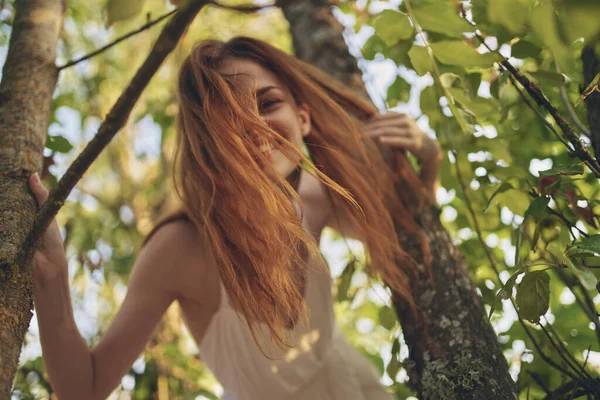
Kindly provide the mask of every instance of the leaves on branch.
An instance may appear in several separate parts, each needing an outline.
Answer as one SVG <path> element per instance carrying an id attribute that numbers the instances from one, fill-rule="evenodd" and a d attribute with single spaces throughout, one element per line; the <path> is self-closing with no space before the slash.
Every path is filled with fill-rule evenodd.
<path id="1" fill-rule="evenodd" d="M 526 273 L 517 288 L 516 301 L 521 317 L 531 322 L 538 323 L 540 317 L 544 315 L 548 310 L 549 306 L 549 284 L 550 278 L 547 272 L 543 271 L 535 271 Z"/>

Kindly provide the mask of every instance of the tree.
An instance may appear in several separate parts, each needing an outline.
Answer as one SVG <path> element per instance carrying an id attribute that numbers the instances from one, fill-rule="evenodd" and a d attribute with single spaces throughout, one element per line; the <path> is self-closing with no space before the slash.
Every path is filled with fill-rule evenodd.
<path id="1" fill-rule="evenodd" d="M 508 373 L 508 367 L 491 326 L 487 320 L 482 302 L 469 278 L 465 264 L 439 220 L 439 212 L 434 206 L 420 212 L 418 223 L 425 232 L 431 247 L 433 280 L 428 277 L 425 267 L 421 265 L 420 281 L 415 283 L 412 295 L 417 301 L 418 310 L 415 314 L 404 302 L 399 295 L 393 295 L 395 309 L 400 320 L 405 341 L 409 347 L 411 364 L 405 363 L 412 384 L 421 398 L 502 399 L 512 399 L 515 395 L 514 383 Z M 283 10 L 290 23 L 297 55 L 302 58 L 315 64 L 349 85 L 365 92 L 355 58 L 349 53 L 342 36 L 342 28 L 330 12 L 328 2 L 323 1 L 284 2 Z M 423 259 L 418 241 L 397 227 L 400 242 L 418 261 Z M 399 181 L 397 190 L 407 190 Z M 399 39 L 395 32 L 391 40 Z"/>

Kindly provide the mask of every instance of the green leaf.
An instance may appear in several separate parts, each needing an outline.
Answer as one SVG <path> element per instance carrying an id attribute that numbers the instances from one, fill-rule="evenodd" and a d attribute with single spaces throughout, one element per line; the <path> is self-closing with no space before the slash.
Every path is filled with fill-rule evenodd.
<path id="1" fill-rule="evenodd" d="M 546 248 L 546 250 L 556 257 L 561 264 L 568 267 L 587 290 L 593 289 L 598 281 L 594 274 L 587 268 L 577 267 L 573 262 L 560 247 L 555 242 L 551 242 Z"/>
<path id="2" fill-rule="evenodd" d="M 496 198 L 499 204 L 508 208 L 512 212 L 518 215 L 523 216 L 529 207 L 531 202 L 529 195 L 525 192 L 521 190 L 517 189 L 498 194 Z"/>
<path id="3" fill-rule="evenodd" d="M 537 57 L 541 53 L 541 48 L 529 41 L 523 40 L 518 41 L 518 42 L 511 46 L 511 56 L 522 59 L 530 57 L 533 58 Z"/>
<path id="4" fill-rule="evenodd" d="M 561 4 L 561 11 L 559 15 L 561 26 L 561 31 L 565 32 L 567 44 L 570 44 L 578 39 L 583 38 L 586 43 L 591 42 L 600 34 L 600 26 L 598 23 L 598 17 L 600 14 L 600 2 L 593 0 L 583 1 L 566 1 Z"/>
<path id="5" fill-rule="evenodd" d="M 390 107 L 395 107 L 399 103 L 407 103 L 410 99 L 410 95 L 411 87 L 409 83 L 403 78 L 401 76 L 397 76 L 397 77 L 393 84 L 388 87 L 386 98 L 388 103 Z"/>
<path id="6" fill-rule="evenodd" d="M 464 37 L 463 32 L 473 32 L 475 28 L 459 15 L 459 9 L 449 2 L 433 1 L 422 1 L 414 6 L 413 12 L 418 24 L 426 31 L 440 33 L 447 36 L 458 38 Z"/>
<path id="7" fill-rule="evenodd" d="M 62 136 L 52 136 L 48 135 L 46 140 L 45 147 L 53 151 L 61 153 L 67 153 L 73 149 L 73 145 L 65 138 Z"/>
<path id="8" fill-rule="evenodd" d="M 398 356 L 400 351 L 400 342 L 398 338 L 395 338 L 392 346 L 391 353 L 392 357 Z"/>
<path id="9" fill-rule="evenodd" d="M 362 50 L 363 56 L 368 60 L 373 60 L 378 53 L 383 53 L 387 50 L 387 46 L 384 40 L 376 34 L 374 34 L 364 43 Z"/>
<path id="10" fill-rule="evenodd" d="M 592 93 L 595 91 L 599 91 L 600 93 L 600 72 L 599 72 L 584 91 L 583 91 L 581 96 L 577 101 L 575 105 L 579 105 L 586 98 Z"/>
<path id="11" fill-rule="evenodd" d="M 340 280 L 337 289 L 337 301 L 341 302 L 352 299 L 349 295 L 349 290 L 356 265 L 356 261 L 352 259 L 346 266 L 342 272 L 340 276 Z"/>
<path id="12" fill-rule="evenodd" d="M 547 207 L 549 203 L 550 199 L 549 197 L 541 196 L 534 199 L 525 213 L 524 218 L 532 217 L 536 221 L 537 221 L 546 214 Z"/>
<path id="13" fill-rule="evenodd" d="M 528 14 L 527 10 L 520 0 L 494 0 L 488 2 L 488 17 L 491 22 L 500 24 L 507 28 L 512 34 L 520 33 L 525 27 L 526 19 Z"/>
<path id="14" fill-rule="evenodd" d="M 562 175 L 579 175 L 584 173 L 584 167 L 580 163 L 575 165 L 560 165 L 543 171 L 539 171 L 539 176 Z"/>
<path id="15" fill-rule="evenodd" d="M 578 256 L 579 257 L 600 256 L 600 235 L 596 234 L 588 237 L 576 243 L 565 251 L 565 255 L 572 257 Z"/>
<path id="16" fill-rule="evenodd" d="M 402 40 L 410 38 L 414 32 L 413 28 L 407 15 L 401 12 L 392 10 L 384 10 L 376 17 L 373 26 L 379 37 L 389 46 L 391 46 Z"/>
<path id="17" fill-rule="evenodd" d="M 539 323 L 539 318 L 547 312 L 549 307 L 549 286 L 550 276 L 544 271 L 534 271 L 525 274 L 521 282 L 517 287 L 516 302 L 522 318 L 535 323 Z"/>
<path id="18" fill-rule="evenodd" d="M 427 52 L 426 48 L 422 46 L 413 45 L 413 47 L 409 50 L 408 54 L 411 62 L 414 68 L 418 75 L 422 76 L 433 70 L 433 64 L 432 60 Z"/>
<path id="19" fill-rule="evenodd" d="M 494 62 L 502 60 L 502 56 L 496 53 L 491 52 L 483 54 L 479 53 L 473 48 L 463 41 L 439 41 L 441 42 L 431 43 L 430 45 L 436 58 L 441 62 L 445 64 L 461 66 L 469 68 L 488 68 L 493 66 Z"/>
<path id="20" fill-rule="evenodd" d="M 527 75 L 530 75 L 534 81 L 540 81 L 548 83 L 554 85 L 563 85 L 566 81 L 564 75 L 552 71 L 538 70 L 536 71 L 531 71 L 527 72 Z"/>
<path id="21" fill-rule="evenodd" d="M 485 207 L 483 212 L 485 213 L 489 207 L 493 199 L 499 194 L 508 191 L 506 190 L 514 189 L 514 188 L 510 183 L 506 182 L 502 182 L 502 183 L 494 192 L 488 201 Z"/>
<path id="22" fill-rule="evenodd" d="M 109 0 L 106 7 L 107 15 L 107 19 L 106 26 L 107 28 L 116 22 L 126 20 L 134 17 L 138 15 L 143 9 L 145 0 L 130 0 L 126 1 L 114 0 Z"/>
<path id="23" fill-rule="evenodd" d="M 501 289 L 497 292 L 495 300 L 491 307 L 489 312 L 488 319 L 490 319 L 497 305 L 501 303 L 501 301 L 509 299 L 512 295 L 512 293 L 517 277 L 525 271 L 520 270 L 515 273 L 509 278 Z"/>
<path id="24" fill-rule="evenodd" d="M 396 380 L 396 376 L 399 370 L 400 370 L 401 364 L 398 360 L 396 356 L 392 356 L 392 357 L 389 363 L 386 368 L 386 371 L 390 378 L 394 380 L 395 381 Z"/>
<path id="25" fill-rule="evenodd" d="M 396 315 L 393 309 L 387 306 L 384 306 L 379 309 L 378 316 L 380 324 L 385 328 L 389 330 L 393 329 L 395 325 L 397 320 Z"/>
<path id="26" fill-rule="evenodd" d="M 592 290 L 597 287 L 596 286 L 598 282 L 597 278 L 592 271 L 588 268 L 582 267 L 577 268 L 577 269 L 579 273 L 578 277 L 584 288 L 588 290 Z"/>

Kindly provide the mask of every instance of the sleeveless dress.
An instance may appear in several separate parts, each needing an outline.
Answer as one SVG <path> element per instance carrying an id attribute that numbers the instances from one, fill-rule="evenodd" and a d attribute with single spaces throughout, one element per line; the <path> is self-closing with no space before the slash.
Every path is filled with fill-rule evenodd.
<path id="1" fill-rule="evenodd" d="M 224 388 L 224 400 L 390 400 L 394 399 L 380 383 L 377 373 L 368 360 L 347 342 L 339 328 L 335 325 L 332 294 L 332 278 L 322 256 L 319 260 L 308 259 L 309 263 L 323 263 L 321 268 L 312 266 L 308 269 L 305 288 L 305 298 L 309 312 L 308 321 L 287 332 L 288 342 L 294 345 L 283 350 L 272 349 L 269 344 L 269 332 L 265 324 L 258 324 L 256 334 L 264 350 L 270 355 L 270 359 L 262 355 L 242 317 L 230 305 L 224 286 L 220 284 L 221 304 L 211 320 L 200 345 L 200 356 Z M 306 227 L 306 222 L 304 217 L 302 223 Z"/>

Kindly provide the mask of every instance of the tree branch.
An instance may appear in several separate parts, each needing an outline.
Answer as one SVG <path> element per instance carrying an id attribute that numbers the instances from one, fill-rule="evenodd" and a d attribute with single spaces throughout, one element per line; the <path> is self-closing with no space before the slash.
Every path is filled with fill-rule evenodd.
<path id="1" fill-rule="evenodd" d="M 571 152 L 585 162 L 597 178 L 600 178 L 600 164 L 592 156 L 583 144 L 578 136 L 568 122 L 559 114 L 557 109 L 552 105 L 542 91 L 522 73 L 511 64 L 505 57 L 500 63 L 503 67 L 507 69 L 525 89 L 538 105 L 542 107 L 550 114 L 574 148 L 575 149 Z"/>
<path id="2" fill-rule="evenodd" d="M 561 116 L 557 109 L 553 106 L 543 92 L 520 71 L 511 64 L 508 59 L 496 50 L 492 50 L 477 30 L 476 36 L 481 42 L 490 52 L 494 52 L 502 57 L 502 61 L 500 61 L 500 65 L 510 72 L 515 79 L 521 84 L 538 105 L 545 109 L 549 113 L 573 147 L 571 154 L 576 156 L 586 163 L 594 175 L 600 179 L 600 164 L 592 156 L 588 151 L 578 136 L 565 118 Z M 472 22 L 468 20 L 463 13 L 464 18 L 470 25 L 476 26 Z"/>
<path id="3" fill-rule="evenodd" d="M 522 99 L 529 108 L 536 113 L 539 118 L 544 124 L 557 138 L 560 141 L 569 149 L 568 142 L 564 140 L 556 129 L 548 122 L 544 116 L 529 100 L 524 94 L 521 89 L 517 84 L 515 78 L 511 75 L 508 76 L 512 84 L 515 88 Z"/>
<path id="4" fill-rule="evenodd" d="M 75 65 L 79 63 L 95 56 L 105 51 L 119 43 L 145 30 L 146 30 L 172 15 L 178 10 L 176 9 L 163 15 L 158 18 L 143 25 L 137 29 L 126 34 L 118 38 L 112 42 L 92 52 L 77 59 L 70 61 L 63 65 L 58 67 L 59 72 L 64 69 Z"/>
<path id="5" fill-rule="evenodd" d="M 600 158 L 600 93 L 592 93 L 585 99 L 588 115 L 589 129 L 590 133 L 589 134 L 595 152 L 596 158 Z M 588 86 L 600 70 L 600 63 L 598 60 L 593 44 L 588 44 L 582 49 L 581 59 L 583 63 L 584 88 Z"/>
<path id="6" fill-rule="evenodd" d="M 590 131 L 579 119 L 568 97 L 565 84 L 564 83 L 559 87 L 560 97 L 567 112 L 571 118 L 573 122 L 582 133 L 591 139 L 590 136 Z M 555 62 L 555 69 L 557 73 L 561 73 L 558 63 Z"/>
<path id="7" fill-rule="evenodd" d="M 61 178 L 57 185 L 42 206 L 20 254 L 17 258 L 17 263 L 20 264 L 28 260 L 32 255 L 31 248 L 37 248 L 45 231 L 73 188 L 92 163 L 125 123 L 132 109 L 142 92 L 170 52 L 174 49 L 183 33 L 203 6 L 206 5 L 206 1 L 193 1 L 186 6 L 177 10 L 176 14 L 163 29 L 148 56 L 108 114 L 99 128 L 98 132 Z"/>

